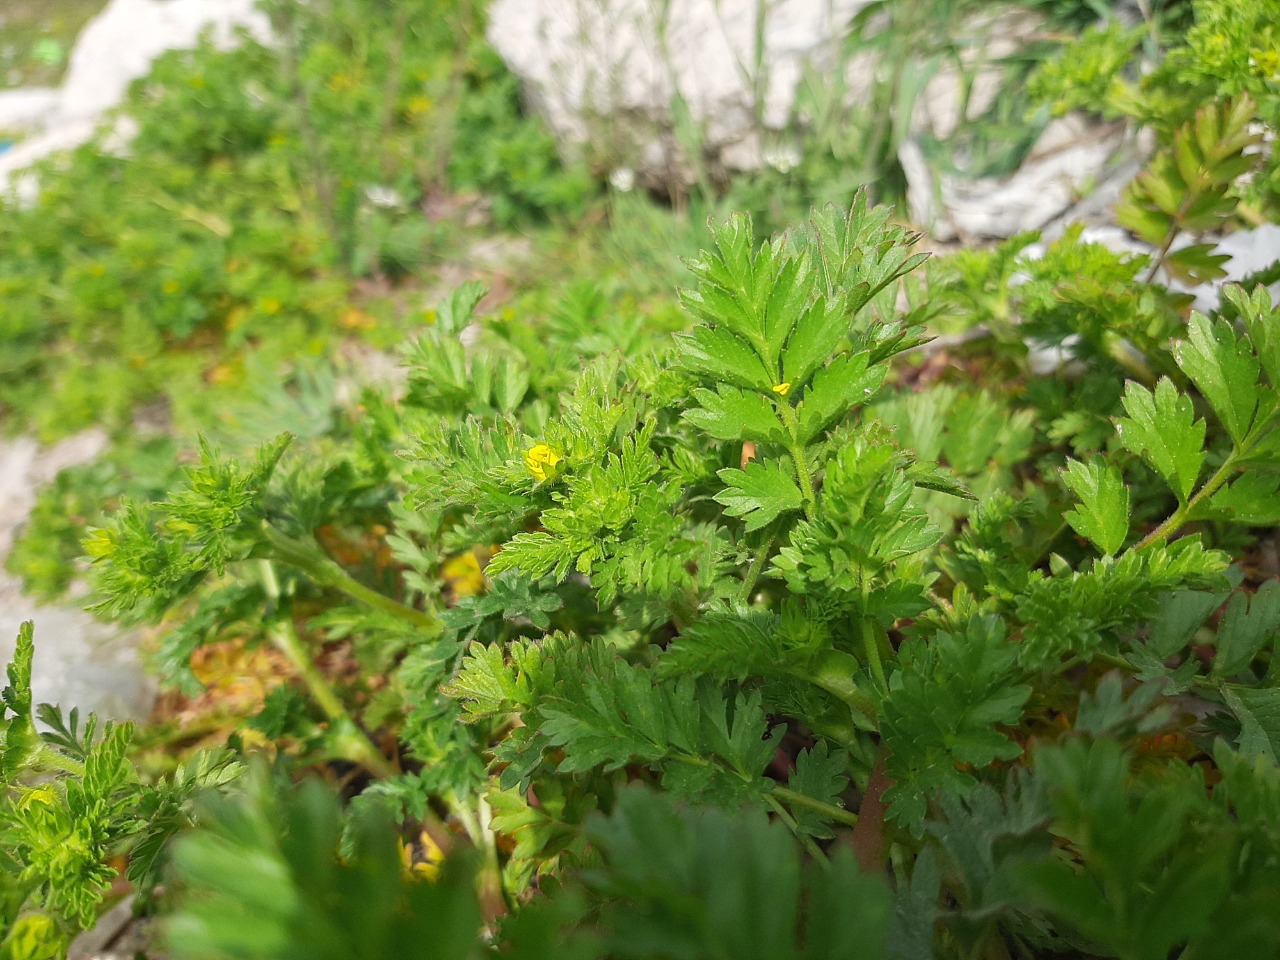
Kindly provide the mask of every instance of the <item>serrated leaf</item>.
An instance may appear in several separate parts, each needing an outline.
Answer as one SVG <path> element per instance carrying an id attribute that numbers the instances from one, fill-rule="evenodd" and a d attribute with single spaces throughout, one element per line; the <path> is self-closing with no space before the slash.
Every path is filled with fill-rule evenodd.
<path id="1" fill-rule="evenodd" d="M 1191 285 L 1208 282 L 1227 275 L 1223 265 L 1231 259 L 1230 255 L 1214 253 L 1216 245 L 1207 243 L 1196 243 L 1168 252 L 1162 264 L 1169 275 L 1180 282 Z"/>
<path id="2" fill-rule="evenodd" d="M 848 332 L 850 324 L 848 315 L 841 312 L 838 305 L 824 297 L 819 297 L 800 316 L 782 354 L 782 374 L 784 381 L 799 384 L 805 383 L 815 370 L 827 360 L 840 341 Z"/>
<path id="3" fill-rule="evenodd" d="M 1258 400 L 1259 365 L 1246 341 L 1238 341 L 1230 325 L 1224 321 L 1211 322 L 1201 314 L 1193 314 L 1189 326 L 1188 338 L 1175 344 L 1173 353 L 1178 364 L 1197 386 L 1237 445 L 1241 443 L 1251 427 Z"/>
<path id="4" fill-rule="evenodd" d="M 1262 756 L 1274 764 L 1280 761 L 1280 687 L 1262 688 L 1225 686 L 1222 690 L 1227 703 L 1242 724 L 1238 750 L 1250 761 Z"/>
<path id="5" fill-rule="evenodd" d="M 561 581 L 572 571 L 576 557 L 564 540 L 543 531 L 518 534 L 503 546 L 502 550 L 491 559 L 485 572 L 491 577 L 503 571 L 519 569 L 528 577 L 535 579 L 550 575 Z"/>
<path id="6" fill-rule="evenodd" d="M 797 754 L 795 768 L 786 784 L 789 788 L 828 805 L 842 807 L 841 796 L 850 784 L 847 773 L 848 757 L 842 750 L 831 751 L 827 743 L 823 740 L 812 748 Z M 798 805 L 792 808 L 798 829 L 814 837 L 822 839 L 832 837 L 831 821 L 819 813 Z"/>
<path id="7" fill-rule="evenodd" d="M 436 324 L 444 333 L 452 335 L 459 333 L 471 322 L 476 307 L 488 291 L 488 286 L 481 281 L 467 281 L 456 287 L 447 299 L 438 307 L 436 315 Z"/>
<path id="8" fill-rule="evenodd" d="M 1251 292 L 1247 293 L 1239 285 L 1231 284 L 1223 287 L 1223 294 L 1227 301 L 1232 304 L 1244 319 L 1254 349 L 1273 387 L 1280 390 L 1280 311 L 1273 309 L 1269 289 L 1260 284 Z"/>
<path id="9" fill-rule="evenodd" d="M 1191 398 L 1178 393 L 1169 379 L 1162 377 L 1158 382 L 1154 393 L 1132 381 L 1128 383 L 1122 402 L 1129 417 L 1117 419 L 1117 434 L 1125 447 L 1148 462 L 1169 485 L 1180 501 L 1185 504 L 1195 487 L 1205 456 L 1203 448 L 1206 426 L 1203 420 L 1196 420 Z"/>
<path id="10" fill-rule="evenodd" d="M 770 391 L 776 384 L 774 378 L 763 364 L 755 349 L 746 341 L 725 329 L 715 329 L 700 325 L 690 333 L 676 337 L 681 347 L 678 353 L 681 363 L 690 369 L 715 380 L 761 391 Z"/>
<path id="11" fill-rule="evenodd" d="M 717 475 L 728 486 L 713 498 L 725 507 L 725 512 L 730 516 L 745 518 L 747 532 L 763 527 L 784 513 L 800 510 L 803 504 L 803 496 L 786 461 L 773 460 L 765 463 L 755 462 L 748 463 L 745 469 L 727 468 L 720 470 Z"/>
<path id="12" fill-rule="evenodd" d="M 1192 512 L 1194 518 L 1211 516 L 1215 519 L 1251 526 L 1268 526 L 1280 524 L 1280 476 L 1265 474 L 1255 470 L 1242 475 L 1220 489 L 1209 498 L 1206 509 L 1197 509 Z"/>
<path id="13" fill-rule="evenodd" d="M 1233 596 L 1225 611 L 1218 628 L 1213 674 L 1217 677 L 1230 677 L 1247 668 L 1254 658 L 1275 635 L 1280 625 L 1280 581 L 1272 580 L 1263 584 L 1251 598 L 1240 592 Z"/>
<path id="14" fill-rule="evenodd" d="M 1081 501 L 1080 508 L 1066 513 L 1064 517 L 1074 530 L 1091 541 L 1107 556 L 1114 556 L 1123 544 L 1128 534 L 1130 517 L 1128 492 L 1119 469 L 1100 460 L 1094 460 L 1086 464 L 1071 459 L 1063 473 L 1063 479 Z"/>
<path id="15" fill-rule="evenodd" d="M 699 388 L 692 395 L 699 406 L 686 412 L 685 418 L 716 439 L 727 441 L 747 440 L 782 443 L 787 441 L 786 432 L 772 401 L 757 392 L 744 390 L 722 384 L 714 391 Z"/>
<path id="16" fill-rule="evenodd" d="M 884 381 L 888 369 L 883 365 L 868 366 L 867 354 L 843 354 L 817 372 L 796 410 L 799 423 L 799 439 L 802 444 L 807 444 L 821 433 L 824 429 L 844 416 L 854 407 L 869 402 Z"/>

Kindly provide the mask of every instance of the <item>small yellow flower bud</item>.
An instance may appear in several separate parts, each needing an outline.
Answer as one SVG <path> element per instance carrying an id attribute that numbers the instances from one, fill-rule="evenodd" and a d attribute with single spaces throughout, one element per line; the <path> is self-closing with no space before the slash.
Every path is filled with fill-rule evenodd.
<path id="1" fill-rule="evenodd" d="M 784 397 L 788 395 L 791 389 L 791 382 L 783 382 L 772 387 L 772 391 L 779 395 Z"/>
<path id="2" fill-rule="evenodd" d="M 558 464 L 562 461 L 562 457 L 555 452 L 550 446 L 544 443 L 539 443 L 528 449 L 524 456 L 525 465 L 530 474 L 540 482 L 546 482 L 555 479 L 559 474 Z"/>

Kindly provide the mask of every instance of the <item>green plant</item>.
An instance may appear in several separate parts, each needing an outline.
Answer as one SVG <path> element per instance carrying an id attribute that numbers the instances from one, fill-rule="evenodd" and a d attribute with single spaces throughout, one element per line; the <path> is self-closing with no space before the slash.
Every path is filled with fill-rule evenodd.
<path id="1" fill-rule="evenodd" d="M 140 402 L 160 398 L 180 408 L 194 397 L 232 397 L 253 383 L 255 372 L 330 351 L 340 341 L 356 336 L 384 347 L 400 338 L 394 290 L 381 297 L 357 296 L 358 277 L 403 283 L 443 255 L 443 241 L 463 235 L 459 219 L 425 211 L 489 204 L 491 219 L 505 228 L 580 210 L 594 186 L 584 170 L 560 164 L 550 136 L 521 112 L 514 80 L 482 41 L 482 11 L 469 0 L 423 0 L 391 6 L 378 0 L 327 0 L 323 4 L 266 3 L 281 42 L 269 45 L 244 36 L 233 50 L 211 44 L 165 54 L 133 89 L 125 109 L 138 123 L 126 157 L 100 139 L 39 167 L 40 194 L 29 207 L 5 196 L 0 219 L 0 407 L 9 430 L 32 429 L 48 440 L 93 423 L 123 429 Z M 462 194 L 462 203 L 441 203 L 445 194 Z"/>
<path id="2" fill-rule="evenodd" d="M 33 704 L 30 684 L 34 649 L 32 623 L 26 622 L 20 630 L 14 657 L 8 667 L 8 684 L 0 693 L 0 928 L 0 956 L 8 960 L 64 957 L 72 936 L 91 926 L 117 872 L 109 859 L 129 854 L 128 879 L 147 895 L 160 878 L 168 838 L 191 823 L 189 801 L 197 791 L 227 783 L 239 775 L 240 766 L 226 752 L 201 755 L 180 766 L 165 780 L 146 785 L 126 757 L 133 726 L 98 722 L 91 714 L 82 726 L 77 709 L 65 716 L 55 707 Z"/>
<path id="3" fill-rule="evenodd" d="M 1127 30 L 1114 22 L 1101 24 L 1066 46 L 1057 60 L 1046 62 L 1031 81 L 1032 96 L 1060 114 L 1072 109 L 1086 109 L 1112 117 L 1125 117 L 1156 132 L 1159 147 L 1144 173 L 1130 186 L 1119 221 L 1161 251 L 1158 259 L 1175 278 L 1195 283 L 1221 275 L 1204 245 L 1196 244 L 1170 255 L 1168 249 L 1177 232 L 1220 232 L 1238 219 L 1257 225 L 1273 220 L 1277 209 L 1277 161 L 1274 151 L 1256 150 L 1262 130 L 1275 131 L 1280 124 L 1280 37 L 1271 5 L 1264 0 L 1228 4 L 1219 0 L 1196 0 L 1188 5 L 1192 23 L 1185 26 L 1164 22 L 1164 16 L 1150 16 L 1141 26 Z M 1134 56 L 1139 43 L 1144 45 L 1142 56 Z"/>
<path id="4" fill-rule="evenodd" d="M 232 590 L 245 620 L 262 610 L 263 639 L 285 648 L 336 737 L 331 754 L 377 775 L 351 804 L 350 829 L 363 836 L 378 808 L 426 833 L 413 849 L 444 851 L 446 881 L 422 895 L 462 925 L 419 944 L 423 956 L 537 952 L 561 941 L 588 956 L 846 956 L 853 942 L 870 957 L 1215 956 L 1271 957 L 1280 945 L 1275 874 L 1280 862 L 1275 590 L 1246 574 L 1255 529 L 1279 524 L 1280 314 L 1263 290 L 1230 290 L 1231 316 L 1178 318 L 1176 301 L 1138 276 L 1143 266 L 1068 239 L 1022 287 L 1008 284 L 1016 244 L 933 289 L 914 284 L 916 238 L 860 199 L 847 214 L 831 208 L 760 246 L 745 216 L 712 226 L 715 247 L 689 262 L 696 283 L 680 297 L 694 325 L 671 340 L 641 338 L 629 353 L 590 356 L 575 377 L 537 366 L 570 362 L 590 300 L 547 331 L 535 365 L 501 319 L 461 345 L 482 291 L 458 290 L 407 356 L 410 386 L 400 406 L 374 402 L 351 443 L 287 464 L 277 442 L 244 467 L 212 453 L 161 503 L 128 505 L 91 540 L 102 610 L 158 617 L 170 609 L 215 613 Z M 294 935 L 317 910 L 367 918 L 372 943 L 413 922 L 414 893 L 394 894 L 409 915 L 377 909 L 357 879 L 399 891 L 386 839 L 364 860 L 335 861 L 341 822 L 331 801 L 261 789 L 224 804 L 178 857 L 174 948 L 184 956 L 289 956 L 306 945 Z M 912 394 L 932 289 L 940 302 L 1029 311 L 1040 325 L 1080 336 L 1077 374 L 1061 373 L 1038 389 L 1017 375 Z M 236 903 L 235 871 L 252 850 L 293 891 L 259 931 L 232 931 L 209 904 Z M 383 699 L 322 674 L 326 641 L 359 635 L 391 674 Z M 353 530 L 390 527 L 383 577 L 360 583 L 361 552 L 338 564 L 312 538 L 335 521 Z M 983 342 L 988 370 L 1017 371 L 1021 356 L 1013 328 Z M 1129 319 L 1127 354 L 1094 322 L 1102 308 Z M 458 931 L 500 914 L 482 941 Z M 400 739 L 390 759 L 377 754 L 383 729 Z"/>

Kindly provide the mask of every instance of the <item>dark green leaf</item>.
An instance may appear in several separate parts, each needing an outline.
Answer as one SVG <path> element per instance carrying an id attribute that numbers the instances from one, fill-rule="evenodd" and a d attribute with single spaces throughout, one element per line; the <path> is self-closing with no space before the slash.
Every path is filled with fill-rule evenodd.
<path id="1" fill-rule="evenodd" d="M 1213 675 L 1219 677 L 1230 677 L 1246 669 L 1254 658 L 1275 635 L 1280 625 L 1280 581 L 1272 580 L 1264 584 L 1250 598 L 1240 591 L 1235 594 L 1228 605 L 1219 625 L 1216 642 L 1217 652 L 1214 662 Z"/>

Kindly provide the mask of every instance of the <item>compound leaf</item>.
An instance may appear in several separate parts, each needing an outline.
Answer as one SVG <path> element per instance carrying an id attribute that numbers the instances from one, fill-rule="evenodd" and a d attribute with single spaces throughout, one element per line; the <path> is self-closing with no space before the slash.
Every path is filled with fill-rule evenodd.
<path id="1" fill-rule="evenodd" d="M 722 384 L 714 392 L 705 388 L 694 391 L 693 396 L 699 406 L 686 412 L 686 419 L 716 439 L 726 441 L 748 440 L 781 443 L 786 441 L 785 429 L 771 401 L 758 392 L 745 390 Z"/>

